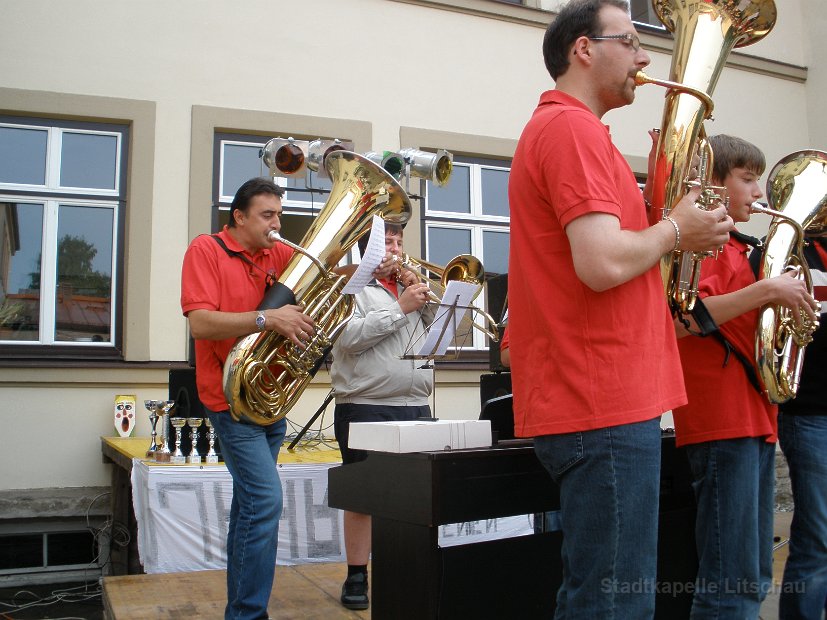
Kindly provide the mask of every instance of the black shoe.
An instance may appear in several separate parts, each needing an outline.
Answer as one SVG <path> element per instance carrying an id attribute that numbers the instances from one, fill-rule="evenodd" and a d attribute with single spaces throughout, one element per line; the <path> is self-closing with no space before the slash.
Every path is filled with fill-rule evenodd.
<path id="1" fill-rule="evenodd" d="M 347 578 L 342 587 L 341 602 L 343 606 L 349 609 L 358 610 L 368 609 L 369 605 L 369 601 L 367 593 L 368 589 L 367 573 L 355 573 Z"/>

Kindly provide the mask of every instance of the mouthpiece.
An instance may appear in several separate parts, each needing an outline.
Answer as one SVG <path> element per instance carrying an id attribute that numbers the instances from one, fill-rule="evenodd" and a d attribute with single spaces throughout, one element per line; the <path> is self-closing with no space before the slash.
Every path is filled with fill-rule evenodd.
<path id="1" fill-rule="evenodd" d="M 270 241 L 277 242 L 282 241 L 282 239 L 280 235 L 277 231 L 274 230 L 269 232 L 267 236 Z"/>

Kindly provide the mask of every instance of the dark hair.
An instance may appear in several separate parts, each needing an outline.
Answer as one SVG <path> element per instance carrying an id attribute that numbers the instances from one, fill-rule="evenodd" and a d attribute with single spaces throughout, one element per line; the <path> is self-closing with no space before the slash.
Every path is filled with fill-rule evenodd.
<path id="1" fill-rule="evenodd" d="M 556 17 L 548 26 L 544 37 L 542 49 L 545 65 L 552 79 L 556 80 L 568 70 L 570 63 L 570 50 L 574 42 L 581 36 L 591 37 L 600 35 L 602 26 L 598 17 L 599 11 L 605 6 L 613 6 L 629 12 L 629 3 L 625 0 L 570 0 L 558 13 Z"/>
<path id="2" fill-rule="evenodd" d="M 766 166 L 766 161 L 763 152 L 755 145 L 740 138 L 724 134 L 720 134 L 707 138 L 713 152 L 713 167 L 712 174 L 714 179 L 721 183 L 734 168 L 743 168 L 755 173 L 759 176 L 763 174 Z"/>
<path id="3" fill-rule="evenodd" d="M 237 191 L 231 204 L 228 227 L 235 227 L 235 220 L 232 213 L 236 210 L 246 211 L 255 196 L 263 194 L 271 194 L 281 199 L 284 195 L 285 191 L 283 187 L 277 185 L 270 179 L 261 177 L 257 177 L 249 180 L 242 184 Z"/>
<path id="4" fill-rule="evenodd" d="M 401 235 L 403 234 L 403 227 L 402 225 L 390 222 L 385 222 L 385 234 L 389 233 Z M 358 247 L 360 252 L 360 256 L 364 255 L 369 240 L 370 234 L 367 233 L 358 239 Z"/>

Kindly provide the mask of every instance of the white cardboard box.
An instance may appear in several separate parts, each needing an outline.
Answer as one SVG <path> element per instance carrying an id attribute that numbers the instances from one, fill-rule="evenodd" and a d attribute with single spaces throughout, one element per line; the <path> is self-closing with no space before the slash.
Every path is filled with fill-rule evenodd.
<path id="1" fill-rule="evenodd" d="M 490 447 L 492 443 L 490 420 L 457 421 L 453 419 L 432 421 L 364 422 L 350 423 L 348 444 L 350 448 L 368 450 L 398 453 L 484 447 Z"/>

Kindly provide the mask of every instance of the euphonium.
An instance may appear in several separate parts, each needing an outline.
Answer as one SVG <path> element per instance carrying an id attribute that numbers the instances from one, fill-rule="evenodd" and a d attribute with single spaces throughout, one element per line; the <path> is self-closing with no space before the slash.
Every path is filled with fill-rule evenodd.
<path id="1" fill-rule="evenodd" d="M 713 106 L 711 96 L 729 54 L 734 47 L 742 47 L 758 41 L 769 33 L 775 23 L 776 11 L 773 0 L 652 0 L 652 5 L 664 26 L 674 34 L 674 48 L 669 81 L 652 79 L 640 71 L 636 76 L 636 84 L 655 84 L 668 88 L 655 161 L 653 206 L 659 214 L 666 216 L 686 192 L 692 158 L 699 146 L 707 155 L 707 177 L 699 176 L 702 193 L 697 206 L 707 209 L 719 199 L 710 183 L 712 166 L 710 150 L 697 142 L 703 139 L 703 121 L 711 118 Z M 661 268 L 667 295 L 673 307 L 684 313 L 691 311 L 696 299 L 701 260 L 708 254 L 677 250 L 664 257 Z"/>
<path id="2" fill-rule="evenodd" d="M 235 420 L 244 419 L 260 425 L 269 425 L 283 418 L 299 398 L 354 310 L 353 297 L 340 293 L 348 278 L 331 271 L 362 235 L 369 233 L 374 214 L 388 221 L 401 224 L 410 218 L 411 206 L 408 196 L 396 180 L 378 166 L 360 155 L 347 151 L 334 151 L 326 156 L 324 164 L 332 180 L 332 188 L 327 201 L 299 245 L 292 244 L 271 233 L 275 238 L 296 250 L 275 285 L 268 292 L 258 309 L 275 308 L 290 304 L 300 304 L 316 324 L 316 332 L 303 350 L 275 331 L 254 333 L 237 340 L 224 365 L 223 389 Z"/>
<path id="3" fill-rule="evenodd" d="M 461 254 L 450 260 L 444 267 L 421 259 L 415 259 L 406 254 L 401 254 L 401 267 L 411 270 L 423 282 L 429 283 L 430 279 L 425 272 L 430 272 L 440 277 L 440 285 L 444 289 L 450 281 L 459 281 L 473 284 L 478 287 L 474 299 L 481 292 L 485 276 L 483 265 L 479 259 L 469 254 Z M 488 324 L 490 329 L 484 327 L 473 321 L 472 325 L 490 338 L 494 342 L 499 341 L 498 323 L 486 312 L 477 306 L 470 307 L 473 312 L 481 314 Z M 429 296 L 433 302 L 440 303 L 441 299 L 431 291 Z"/>
<path id="4" fill-rule="evenodd" d="M 779 161 L 770 172 L 767 183 L 767 199 L 771 209 L 766 209 L 754 204 L 753 211 L 773 216 L 764 245 L 758 278 L 772 278 L 794 269 L 807 286 L 809 293 L 813 295 L 813 285 L 803 252 L 805 234 L 818 237 L 827 233 L 827 153 L 815 150 L 805 150 L 792 153 Z M 774 403 L 782 403 L 795 397 L 798 388 L 805 350 L 819 324 L 806 317 L 802 324 L 796 324 L 789 309 L 773 304 L 761 306 L 755 344 L 758 373 L 769 400 Z"/>

